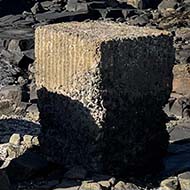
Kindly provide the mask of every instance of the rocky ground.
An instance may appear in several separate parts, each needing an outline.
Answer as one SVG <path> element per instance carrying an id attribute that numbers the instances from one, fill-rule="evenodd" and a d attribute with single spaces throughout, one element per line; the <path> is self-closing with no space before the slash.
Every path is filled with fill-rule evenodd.
<path id="1" fill-rule="evenodd" d="M 190 189 L 190 122 L 189 118 L 190 114 L 190 72 L 190 0 L 160 0 L 156 1 L 144 0 L 112 0 L 106 1 L 80 0 L 61 0 L 45 1 L 41 0 L 37 1 L 33 0 L 14 0 L 14 6 L 10 0 L 0 0 L 0 111 L 0 158 L 1 162 L 0 177 L 0 190 L 38 189 L 81 190 L 107 190 L 111 189 L 118 190 L 159 189 L 168 190 L 185 190 Z M 78 167 L 68 171 L 47 161 L 40 153 L 39 147 L 38 136 L 40 132 L 39 118 L 39 114 L 37 106 L 37 97 L 35 89 L 35 80 L 34 75 L 35 71 L 34 40 L 34 31 L 37 26 L 53 23 L 63 22 L 68 22 L 74 20 L 81 21 L 90 19 L 98 20 L 112 20 L 138 26 L 146 26 L 170 31 L 174 37 L 174 45 L 176 49 L 176 61 L 173 72 L 174 76 L 173 85 L 173 91 L 167 105 L 164 109 L 168 114 L 170 121 L 168 124 L 168 130 L 171 142 L 169 146 L 168 153 L 164 159 L 165 169 L 156 174 L 134 179 L 135 178 L 122 179 L 104 175 L 87 173 L 84 168 Z"/>

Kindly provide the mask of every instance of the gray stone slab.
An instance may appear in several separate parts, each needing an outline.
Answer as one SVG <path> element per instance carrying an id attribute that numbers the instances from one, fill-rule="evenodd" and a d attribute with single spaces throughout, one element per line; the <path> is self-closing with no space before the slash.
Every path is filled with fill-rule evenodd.
<path id="1" fill-rule="evenodd" d="M 190 139 L 190 120 L 187 120 L 187 121 L 180 123 L 175 126 L 171 127 L 169 130 L 170 137 L 170 141 L 180 141 L 186 139 Z"/>
<path id="2" fill-rule="evenodd" d="M 4 28 L 0 28 L 0 39 L 18 39 L 33 38 L 34 36 L 34 30 L 31 28 L 30 27 L 26 28 L 18 28 L 10 27 L 6 27 Z"/>

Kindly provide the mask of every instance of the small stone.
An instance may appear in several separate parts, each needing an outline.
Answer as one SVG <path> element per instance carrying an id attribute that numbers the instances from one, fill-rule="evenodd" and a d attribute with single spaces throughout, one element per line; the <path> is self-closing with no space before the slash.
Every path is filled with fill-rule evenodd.
<path id="1" fill-rule="evenodd" d="M 35 137 L 33 137 L 32 140 L 32 145 L 39 146 L 39 141 L 37 136 Z"/>
<path id="2" fill-rule="evenodd" d="M 23 154 L 26 150 L 26 147 L 22 145 L 16 146 L 18 145 L 15 145 L 9 144 L 9 146 L 7 150 L 8 156 L 10 159 L 13 159 L 18 157 Z"/>
<path id="3" fill-rule="evenodd" d="M 10 137 L 9 142 L 10 143 L 14 145 L 19 145 L 21 140 L 21 138 L 20 134 L 14 134 Z"/>
<path id="4" fill-rule="evenodd" d="M 11 50 L 2 50 L 1 52 L 3 59 L 7 61 L 16 65 L 18 65 L 22 60 L 24 56 L 24 55 L 21 51 L 19 47 L 17 48 L 18 47 L 13 47 L 13 45 L 12 45 L 8 48 Z M 15 43 L 14 45 L 16 46 Z"/>
<path id="5" fill-rule="evenodd" d="M 68 0 L 66 7 L 66 10 L 70 12 L 73 12 L 77 10 L 77 8 L 78 0 Z"/>
<path id="6" fill-rule="evenodd" d="M 106 188 L 110 188 L 111 187 L 111 183 L 110 182 L 105 180 L 106 181 L 101 181 L 97 182 L 103 187 Z"/>
<path id="7" fill-rule="evenodd" d="M 28 69 L 29 72 L 34 73 L 35 73 L 35 69 L 34 64 L 29 64 Z"/>
<path id="8" fill-rule="evenodd" d="M 100 185 L 101 184 L 96 183 L 92 182 L 94 183 L 90 183 L 84 182 L 79 189 L 80 190 L 102 190 L 102 189 Z"/>
<path id="9" fill-rule="evenodd" d="M 140 26 L 145 26 L 149 21 L 149 20 L 146 16 L 142 15 L 136 17 L 130 21 L 130 24 Z"/>
<path id="10" fill-rule="evenodd" d="M 126 183 L 125 188 L 126 186 L 126 190 L 139 190 L 139 189 L 135 184 L 131 183 Z"/>
<path id="11" fill-rule="evenodd" d="M 0 91 L 0 99 L 6 99 L 12 101 L 14 101 L 12 102 L 16 105 L 19 105 L 21 102 L 22 96 L 22 92 L 20 86 L 10 85 L 9 86 L 3 87 Z"/>
<path id="12" fill-rule="evenodd" d="M 127 4 L 130 5 L 131 5 L 136 8 L 142 8 L 143 6 L 143 0 L 127 0 Z M 122 1 L 122 3 L 126 1 L 124 0 L 120 0 L 121 3 Z"/>
<path id="13" fill-rule="evenodd" d="M 38 121 L 39 119 L 39 111 L 37 105 L 38 104 L 33 104 L 29 106 L 26 111 L 27 112 L 26 116 L 27 118 L 32 120 L 33 121 Z"/>
<path id="14" fill-rule="evenodd" d="M 114 186 L 114 190 L 127 190 L 126 184 L 122 181 L 120 181 Z"/>
<path id="15" fill-rule="evenodd" d="M 113 186 L 116 184 L 116 179 L 113 177 L 109 179 L 110 184 Z"/>
<path id="16" fill-rule="evenodd" d="M 7 156 L 7 150 L 9 146 L 9 144 L 7 143 L 3 143 L 5 144 L 0 144 L 0 160 L 5 160 Z"/>
<path id="17" fill-rule="evenodd" d="M 17 80 L 20 85 L 20 86 L 24 86 L 27 82 L 27 79 L 25 79 L 21 76 L 19 76 Z"/>
<path id="18" fill-rule="evenodd" d="M 190 172 L 185 172 L 183 173 L 178 175 L 179 182 L 180 184 L 181 190 L 189 190 L 190 188 Z"/>
<path id="19" fill-rule="evenodd" d="M 35 4 L 31 9 L 31 11 L 34 15 L 35 14 L 42 12 L 43 12 L 43 8 L 42 5 L 38 2 L 36 3 Z"/>
<path id="20" fill-rule="evenodd" d="M 179 185 L 179 183 L 177 177 L 170 177 L 170 178 L 163 180 L 160 184 L 161 189 L 164 190 L 177 190 Z"/>
<path id="21" fill-rule="evenodd" d="M 49 10 L 49 8 L 53 6 L 53 2 L 51 1 L 43 1 L 42 3 L 41 1 L 41 6 L 42 6 L 44 10 Z"/>
<path id="22" fill-rule="evenodd" d="M 33 136 L 31 135 L 24 135 L 23 138 L 23 144 L 24 144 L 29 148 L 33 147 L 32 146 L 32 140 Z"/>

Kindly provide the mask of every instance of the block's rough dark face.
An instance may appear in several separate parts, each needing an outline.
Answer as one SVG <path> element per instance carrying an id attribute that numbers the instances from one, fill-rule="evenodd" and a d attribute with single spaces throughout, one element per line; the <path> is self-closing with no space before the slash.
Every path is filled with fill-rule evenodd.
<path id="1" fill-rule="evenodd" d="M 90 22 L 88 23 L 73 23 L 58 25 L 51 25 L 37 29 L 36 34 L 36 66 L 37 70 L 36 79 L 38 87 L 39 105 L 42 128 L 41 139 L 41 146 L 43 150 L 51 160 L 58 162 L 67 167 L 71 167 L 74 165 L 82 165 L 90 170 L 103 170 L 110 173 L 126 175 L 144 173 L 156 168 L 167 148 L 168 142 L 168 135 L 165 128 L 166 118 L 162 108 L 167 101 L 172 87 L 172 69 L 174 61 L 174 53 L 172 38 L 167 33 L 152 29 L 131 27 L 124 25 L 100 22 Z"/>

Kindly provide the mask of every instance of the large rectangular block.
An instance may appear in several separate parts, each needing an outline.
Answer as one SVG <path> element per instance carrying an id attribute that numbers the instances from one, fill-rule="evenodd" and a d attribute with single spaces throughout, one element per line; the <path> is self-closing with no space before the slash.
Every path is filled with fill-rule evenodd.
<path id="1" fill-rule="evenodd" d="M 107 170 L 116 172 L 136 170 L 143 167 L 151 169 L 152 165 L 148 162 L 158 161 L 162 154 L 167 149 L 168 136 L 165 129 L 165 121 L 162 106 L 166 103 L 172 88 L 172 70 L 175 54 L 173 47 L 172 37 L 166 32 L 148 28 L 141 28 L 108 22 L 73 22 L 45 26 L 37 28 L 36 33 L 36 45 L 35 49 L 36 57 L 36 83 L 39 89 L 39 106 L 41 114 L 42 132 L 41 144 L 48 156 L 54 160 L 58 161 L 69 167 L 75 164 L 80 164 L 94 168 L 98 165 Z M 56 144 L 57 149 L 51 147 Z M 58 150 L 59 155 L 55 156 Z"/>
<path id="2" fill-rule="evenodd" d="M 183 95 L 189 95 L 190 93 L 190 68 L 188 64 L 177 64 L 179 65 L 175 65 L 173 71 L 173 76 L 174 74 L 173 81 L 173 92 Z"/>

